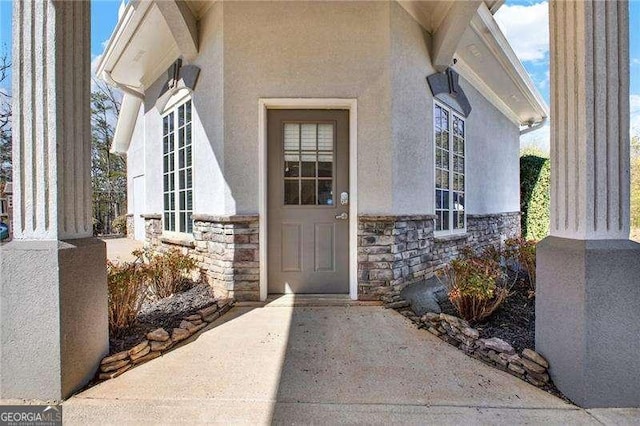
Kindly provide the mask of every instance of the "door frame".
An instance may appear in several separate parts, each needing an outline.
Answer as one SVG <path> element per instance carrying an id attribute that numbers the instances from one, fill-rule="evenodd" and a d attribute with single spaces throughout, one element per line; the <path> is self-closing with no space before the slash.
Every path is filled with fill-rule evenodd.
<path id="1" fill-rule="evenodd" d="M 268 225 L 267 216 L 268 190 L 267 179 L 268 175 L 267 134 L 267 109 L 340 109 L 349 111 L 349 191 L 350 195 L 349 214 L 349 296 L 354 300 L 358 299 L 357 282 L 357 232 L 358 228 L 357 203 L 357 99 L 351 98 L 259 98 L 258 103 L 259 110 L 258 123 L 259 170 L 259 234 L 260 300 L 265 301 L 268 294 L 267 231 Z"/>

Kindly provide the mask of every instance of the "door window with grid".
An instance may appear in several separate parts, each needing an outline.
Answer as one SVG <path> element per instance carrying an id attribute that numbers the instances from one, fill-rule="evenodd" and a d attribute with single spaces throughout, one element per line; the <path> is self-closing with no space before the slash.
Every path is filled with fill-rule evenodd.
<path id="1" fill-rule="evenodd" d="M 192 125 L 191 121 L 192 111 L 191 99 L 173 108 L 163 119 L 163 185 L 164 207 L 164 230 L 172 232 L 191 233 L 193 229 L 192 215 L 193 211 L 193 174 Z"/>
<path id="2" fill-rule="evenodd" d="M 435 154 L 435 177 L 436 187 L 435 191 L 436 205 L 436 232 L 463 232 L 466 228 L 465 201 L 465 142 L 466 136 L 465 121 L 450 109 L 438 103 L 434 103 Z"/>
<path id="3" fill-rule="evenodd" d="M 334 205 L 333 181 L 334 171 L 334 155 L 335 127 L 333 123 L 284 123 L 284 205 L 290 206 L 294 205 Z"/>

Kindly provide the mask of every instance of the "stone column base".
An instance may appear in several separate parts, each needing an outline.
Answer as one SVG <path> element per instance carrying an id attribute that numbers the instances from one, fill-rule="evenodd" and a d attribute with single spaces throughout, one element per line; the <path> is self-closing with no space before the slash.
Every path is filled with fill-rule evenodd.
<path id="1" fill-rule="evenodd" d="M 0 247 L 0 273 L 2 277 L 0 292 L 0 399 L 18 398 L 44 400 L 62 400 L 84 385 L 92 378 L 101 359 L 109 351 L 108 331 L 106 249 L 104 242 L 93 238 L 66 241 L 15 241 Z"/>
<path id="2" fill-rule="evenodd" d="M 585 408 L 598 407 L 640 407 L 640 244 L 627 240 L 573 240 L 554 237 L 548 237 L 539 243 L 537 250 L 536 328 L 536 350 L 548 359 L 551 367 L 549 371 L 556 386 L 575 403 Z"/>

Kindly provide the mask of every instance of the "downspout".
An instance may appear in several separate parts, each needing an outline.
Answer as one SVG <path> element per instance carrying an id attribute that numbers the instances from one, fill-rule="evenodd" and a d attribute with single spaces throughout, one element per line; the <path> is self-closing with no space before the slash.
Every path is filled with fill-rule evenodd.
<path id="1" fill-rule="evenodd" d="M 112 77 L 110 71 L 104 70 L 102 74 L 107 83 L 121 90 L 125 93 L 140 99 L 144 101 L 144 94 L 130 87 L 116 81 Z"/>
<path id="2" fill-rule="evenodd" d="M 522 130 L 520 130 L 520 136 L 539 129 L 544 126 L 547 122 L 548 121 L 548 117 L 543 117 L 542 120 L 534 124 L 528 124 L 530 125 L 526 128 Z"/>

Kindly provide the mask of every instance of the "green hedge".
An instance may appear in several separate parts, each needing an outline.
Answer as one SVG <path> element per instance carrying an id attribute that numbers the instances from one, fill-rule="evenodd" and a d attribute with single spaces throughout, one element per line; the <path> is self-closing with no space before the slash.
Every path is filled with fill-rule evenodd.
<path id="1" fill-rule="evenodd" d="M 549 211 L 550 189 L 550 162 L 548 158 L 532 155 L 523 155 L 520 159 L 521 210 L 522 214 L 521 220 L 522 234 L 524 238 L 531 239 L 540 240 L 547 236 L 549 232 Z"/>

